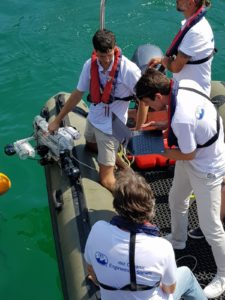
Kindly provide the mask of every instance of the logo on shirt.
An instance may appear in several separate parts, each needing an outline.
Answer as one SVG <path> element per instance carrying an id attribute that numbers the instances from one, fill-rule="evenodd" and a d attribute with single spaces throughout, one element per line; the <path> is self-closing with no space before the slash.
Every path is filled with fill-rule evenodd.
<path id="1" fill-rule="evenodd" d="M 196 112 L 195 114 L 197 119 L 199 120 L 203 119 L 205 112 L 205 110 L 201 107 L 197 107 Z"/>
<path id="2" fill-rule="evenodd" d="M 98 263 L 104 266 L 108 264 L 108 260 L 107 256 L 102 253 L 98 252 L 95 253 L 95 258 Z"/>

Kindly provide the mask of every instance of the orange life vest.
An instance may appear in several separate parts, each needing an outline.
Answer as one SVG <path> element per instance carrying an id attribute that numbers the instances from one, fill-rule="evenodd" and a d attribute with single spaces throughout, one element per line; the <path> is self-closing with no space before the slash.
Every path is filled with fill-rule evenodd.
<path id="1" fill-rule="evenodd" d="M 97 60 L 96 52 L 95 50 L 92 54 L 91 61 L 91 70 L 90 91 L 90 95 L 88 96 L 88 100 L 93 103 L 96 104 L 102 102 L 107 104 L 113 101 L 112 93 L 112 89 L 115 85 L 117 76 L 119 71 L 122 54 L 120 49 L 116 46 L 114 53 L 114 62 L 108 78 L 107 82 L 104 88 L 101 86 L 99 76 Z M 117 100 L 119 99 L 114 99 Z"/>

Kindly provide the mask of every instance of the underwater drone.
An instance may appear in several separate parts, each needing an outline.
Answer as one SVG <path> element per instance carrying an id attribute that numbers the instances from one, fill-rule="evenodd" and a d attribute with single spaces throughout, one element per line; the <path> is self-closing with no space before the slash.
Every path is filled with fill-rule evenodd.
<path id="1" fill-rule="evenodd" d="M 5 153 L 8 155 L 12 155 L 17 154 L 20 159 L 24 160 L 28 158 L 33 158 L 38 154 L 41 158 L 39 161 L 41 165 L 45 165 L 52 162 L 56 161 L 69 177 L 75 178 L 75 179 L 79 177 L 79 170 L 76 164 L 72 154 L 72 150 L 74 146 L 74 140 L 80 139 L 80 133 L 75 128 L 71 127 L 63 127 L 58 129 L 57 133 L 51 134 L 48 131 L 48 122 L 42 117 L 39 115 L 34 118 L 33 127 L 35 132 L 30 136 L 26 138 L 17 141 L 12 144 L 5 145 Z M 32 147 L 31 141 L 35 141 L 36 145 Z"/>

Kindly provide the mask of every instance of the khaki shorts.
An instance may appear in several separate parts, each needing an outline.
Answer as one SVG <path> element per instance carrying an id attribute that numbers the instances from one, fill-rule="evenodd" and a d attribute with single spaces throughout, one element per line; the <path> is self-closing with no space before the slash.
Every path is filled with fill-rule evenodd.
<path id="1" fill-rule="evenodd" d="M 87 120 L 86 125 L 85 131 L 84 135 L 87 142 L 93 143 L 97 143 L 98 152 L 98 156 L 97 158 L 99 163 L 106 166 L 115 166 L 117 151 L 118 151 L 119 143 L 117 139 L 111 135 L 103 133 L 103 132 L 96 128 Z"/>

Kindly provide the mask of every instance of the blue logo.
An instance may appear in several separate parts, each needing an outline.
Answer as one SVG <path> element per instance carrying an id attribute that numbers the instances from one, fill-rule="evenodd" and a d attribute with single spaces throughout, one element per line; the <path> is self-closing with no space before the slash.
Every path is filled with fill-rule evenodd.
<path id="1" fill-rule="evenodd" d="M 202 108 L 198 107 L 196 111 L 196 118 L 199 120 L 203 119 L 205 112 L 206 111 Z"/>
<path id="2" fill-rule="evenodd" d="M 108 260 L 107 256 L 99 252 L 96 252 L 95 255 L 96 261 L 100 264 L 104 266 L 108 264 Z"/>

